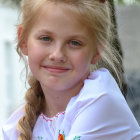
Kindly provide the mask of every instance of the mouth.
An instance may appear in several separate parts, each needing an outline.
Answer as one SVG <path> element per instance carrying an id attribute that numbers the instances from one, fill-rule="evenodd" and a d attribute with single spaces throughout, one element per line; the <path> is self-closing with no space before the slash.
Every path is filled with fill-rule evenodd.
<path id="1" fill-rule="evenodd" d="M 47 65 L 42 67 L 44 68 L 51 73 L 62 73 L 66 72 L 70 70 L 69 68 L 56 66 Z"/>

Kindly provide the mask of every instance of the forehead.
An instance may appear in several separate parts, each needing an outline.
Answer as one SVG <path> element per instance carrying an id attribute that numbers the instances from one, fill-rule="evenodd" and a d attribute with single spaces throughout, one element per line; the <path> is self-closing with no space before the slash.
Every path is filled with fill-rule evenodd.
<path id="1" fill-rule="evenodd" d="M 81 17 L 72 10 L 72 8 L 69 8 L 69 6 L 63 3 L 49 3 L 47 4 L 42 6 L 40 11 L 38 11 L 38 15 L 34 23 L 35 28 L 39 27 L 40 28 L 49 27 L 51 29 L 56 30 L 60 29 L 61 31 L 61 28 L 65 28 L 66 33 L 73 32 L 81 32 L 88 34 L 89 32 L 88 28 L 81 22 Z"/>

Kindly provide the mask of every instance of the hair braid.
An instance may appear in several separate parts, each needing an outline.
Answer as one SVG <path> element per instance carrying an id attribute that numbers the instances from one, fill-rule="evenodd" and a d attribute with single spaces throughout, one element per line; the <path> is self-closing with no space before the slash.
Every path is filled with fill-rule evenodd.
<path id="1" fill-rule="evenodd" d="M 26 98 L 26 104 L 24 108 L 25 115 L 19 120 L 18 125 L 18 129 L 20 133 L 19 140 L 31 140 L 32 134 L 33 129 L 37 119 L 40 113 L 43 109 L 44 103 L 44 95 L 41 88 L 40 83 L 32 76 L 31 78 L 30 76 L 29 82 L 28 80 L 30 87 L 26 93 L 25 100 Z"/>

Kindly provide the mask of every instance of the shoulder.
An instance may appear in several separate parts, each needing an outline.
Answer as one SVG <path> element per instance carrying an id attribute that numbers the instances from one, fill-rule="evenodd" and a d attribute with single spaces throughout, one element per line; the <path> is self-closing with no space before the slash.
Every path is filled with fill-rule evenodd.
<path id="1" fill-rule="evenodd" d="M 3 126 L 2 129 L 3 140 L 8 140 L 6 139 L 11 140 L 13 140 L 11 139 L 17 140 L 17 138 L 19 134 L 18 133 L 17 126 L 18 122 L 23 115 L 24 115 L 24 110 L 23 112 L 24 106 L 22 106 L 18 108 L 10 117 Z"/>
<path id="2" fill-rule="evenodd" d="M 67 110 L 65 111 L 72 110 L 76 114 L 83 111 L 84 110 L 88 107 L 94 105 L 92 106 L 96 106 L 96 103 L 104 104 L 103 101 L 104 97 L 107 101 L 108 99 L 107 103 L 111 102 L 112 101 L 117 103 L 120 101 L 122 101 L 122 103 L 126 103 L 126 102 L 116 82 L 107 69 L 103 68 L 98 70 L 97 70 L 91 73 L 89 77 L 84 81 L 84 85 L 81 90 L 79 94 L 75 97 L 73 97 L 68 105 Z M 110 99 L 111 98 L 113 99 Z"/>
<path id="3" fill-rule="evenodd" d="M 105 117 L 107 117 L 105 121 L 109 120 L 109 118 L 121 120 L 121 117 L 125 118 L 125 117 L 130 119 L 131 117 L 131 120 L 134 119 L 133 115 L 126 101 L 117 84 L 115 80 L 112 76 L 107 69 L 103 68 L 100 69 L 94 72 L 92 72 L 88 79 L 86 79 L 83 87 L 76 101 L 75 102 L 75 107 L 77 107 L 78 113 L 77 115 L 78 115 L 83 112 L 86 112 L 86 114 L 90 114 L 90 117 L 92 114 L 92 117 L 97 117 L 99 113 L 101 119 L 105 119 Z M 91 110 L 92 112 L 92 113 L 89 111 L 87 110 Z M 82 111 L 80 112 L 79 112 L 80 109 Z"/>
<path id="4" fill-rule="evenodd" d="M 127 104 L 116 82 L 109 72 L 105 69 L 101 69 L 92 73 L 91 74 L 88 79 L 85 80 L 85 84 L 77 98 L 73 104 L 71 113 L 74 112 L 73 121 L 71 122 L 72 126 L 70 133 L 70 135 L 76 134 L 77 132 L 77 135 L 83 135 L 83 137 L 89 136 L 89 139 L 101 139 L 103 140 L 112 139 L 116 140 L 121 139 L 127 140 L 130 139 L 135 136 L 139 135 L 138 137 L 140 137 L 140 128 Z M 83 123 L 80 122 L 85 122 Z M 103 136 L 101 135 L 104 134 Z"/>
<path id="5" fill-rule="evenodd" d="M 99 97 L 94 103 L 94 101 L 92 102 L 87 106 L 75 115 L 75 117 L 72 122 L 71 129 L 68 138 L 72 138 L 76 136 L 80 136 L 82 140 L 88 139 L 89 140 L 97 139 L 104 140 L 112 139 L 115 140 L 122 140 L 120 139 L 127 140 L 139 140 L 140 138 L 140 128 L 132 113 L 127 104 L 123 100 L 115 99 L 115 96 L 113 96 L 109 94 L 103 94 L 105 95 Z"/>

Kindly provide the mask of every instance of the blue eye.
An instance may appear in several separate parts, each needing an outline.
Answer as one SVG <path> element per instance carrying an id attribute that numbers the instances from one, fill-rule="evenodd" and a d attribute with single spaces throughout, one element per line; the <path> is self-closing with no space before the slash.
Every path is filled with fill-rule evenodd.
<path id="1" fill-rule="evenodd" d="M 76 47 L 80 47 L 82 44 L 80 42 L 73 40 L 69 43 L 73 46 Z"/>
<path id="2" fill-rule="evenodd" d="M 51 40 L 51 38 L 47 36 L 43 36 L 39 38 L 43 41 L 45 41 L 50 42 Z"/>

